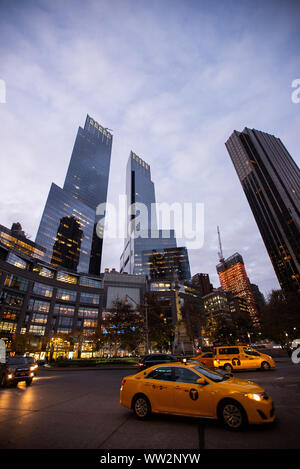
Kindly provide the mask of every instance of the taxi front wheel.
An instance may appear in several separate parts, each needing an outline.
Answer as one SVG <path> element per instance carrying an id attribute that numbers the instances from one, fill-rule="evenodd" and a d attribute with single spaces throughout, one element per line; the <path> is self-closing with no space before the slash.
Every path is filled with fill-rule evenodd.
<path id="1" fill-rule="evenodd" d="M 268 362 L 264 361 L 263 363 L 262 361 L 261 368 L 266 371 L 270 369 L 270 366 Z"/>
<path id="2" fill-rule="evenodd" d="M 233 371 L 233 367 L 228 363 L 226 363 L 223 368 L 225 371 L 231 373 Z"/>
<path id="3" fill-rule="evenodd" d="M 138 419 L 142 420 L 146 420 L 151 414 L 151 405 L 149 401 L 146 396 L 145 396 L 141 394 L 136 396 L 135 396 L 132 407 L 135 415 Z"/>
<path id="4" fill-rule="evenodd" d="M 220 420 L 227 429 L 235 431 L 239 431 L 243 429 L 247 424 L 247 416 L 245 411 L 241 405 L 235 400 L 228 399 L 224 401 L 219 405 L 218 414 Z"/>

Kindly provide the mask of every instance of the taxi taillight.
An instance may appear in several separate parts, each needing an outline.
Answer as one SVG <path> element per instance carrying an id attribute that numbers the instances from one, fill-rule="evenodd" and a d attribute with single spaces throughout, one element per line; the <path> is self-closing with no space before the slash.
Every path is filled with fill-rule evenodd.
<path id="1" fill-rule="evenodd" d="M 122 389 L 125 384 L 126 382 L 126 379 L 122 379 L 121 385 Z"/>

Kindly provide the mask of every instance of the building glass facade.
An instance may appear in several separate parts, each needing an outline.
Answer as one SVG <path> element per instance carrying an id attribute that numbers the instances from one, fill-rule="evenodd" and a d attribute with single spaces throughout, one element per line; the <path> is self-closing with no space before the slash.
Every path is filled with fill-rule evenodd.
<path id="1" fill-rule="evenodd" d="M 54 184 L 52 184 L 45 208 L 37 234 L 36 241 L 48 250 L 43 260 L 51 263 L 55 266 L 61 266 L 75 271 L 90 273 L 96 275 L 100 274 L 103 238 L 99 238 L 96 229 L 97 224 L 101 217 L 96 214 L 96 210 L 99 204 L 106 203 L 112 144 L 112 135 L 87 114 L 84 128 L 79 127 L 65 180 L 63 190 Z"/>
<path id="2" fill-rule="evenodd" d="M 298 167 L 279 138 L 257 130 L 245 128 L 242 132 L 234 131 L 226 143 L 226 147 L 234 165 L 271 260 L 281 288 L 286 291 L 300 291 L 300 172 Z"/>
<path id="3" fill-rule="evenodd" d="M 89 272 L 90 255 L 92 243 L 95 214 L 94 210 L 53 183 L 52 183 L 37 235 L 36 239 L 38 243 L 46 247 L 47 250 L 44 257 L 45 262 L 50 263 L 55 266 L 61 266 L 79 272 Z"/>
<path id="4" fill-rule="evenodd" d="M 169 248 L 158 250 L 153 249 L 149 251 L 142 251 L 142 268 L 150 281 L 159 279 L 164 280 L 172 280 L 175 278 L 180 281 L 189 280 L 191 279 L 190 267 L 187 249 L 184 247 L 179 247 L 175 248 Z"/>
<path id="5" fill-rule="evenodd" d="M 143 160 L 133 152 L 131 152 L 128 161 L 126 171 L 127 220 L 127 232 L 129 231 L 120 260 L 120 271 L 132 274 L 145 274 L 142 259 L 142 253 L 144 250 L 172 248 L 177 247 L 174 230 L 159 230 L 157 227 L 157 217 L 155 204 L 156 202 L 154 184 L 151 179 L 151 172 L 149 164 Z"/>

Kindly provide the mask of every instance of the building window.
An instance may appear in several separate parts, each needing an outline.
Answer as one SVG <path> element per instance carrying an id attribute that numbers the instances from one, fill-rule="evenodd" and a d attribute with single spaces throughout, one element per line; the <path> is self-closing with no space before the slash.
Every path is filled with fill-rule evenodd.
<path id="1" fill-rule="evenodd" d="M 7 261 L 8 263 L 13 265 L 22 269 L 29 269 L 29 263 L 14 254 L 15 253 L 10 252 L 8 256 Z"/>
<path id="2" fill-rule="evenodd" d="M 36 299 L 30 298 L 28 306 L 28 310 L 38 312 L 48 313 L 50 308 L 50 303 L 45 301 L 38 300 Z"/>
<path id="3" fill-rule="evenodd" d="M 48 317 L 47 315 L 36 313 L 34 313 L 31 321 L 32 323 L 45 324 L 47 323 Z"/>
<path id="4" fill-rule="evenodd" d="M 51 298 L 53 293 L 53 288 L 47 285 L 41 283 L 35 282 L 34 285 L 33 289 L 33 293 L 37 294 L 38 295 L 47 297 Z"/>
<path id="5" fill-rule="evenodd" d="M 11 306 L 21 307 L 23 303 L 23 297 L 19 295 L 12 294 L 7 292 L 3 292 L 0 301 L 0 303 Z"/>
<path id="6" fill-rule="evenodd" d="M 87 308 L 79 308 L 78 311 L 78 318 L 82 318 L 97 319 L 99 314 L 99 313 L 97 309 Z"/>
<path id="7" fill-rule="evenodd" d="M 8 274 L 5 280 L 5 281 L 4 285 L 7 287 L 22 291 L 27 291 L 29 282 L 28 281 L 28 280 L 21 278 L 23 277 L 16 276 L 12 274 Z"/>
<path id="8" fill-rule="evenodd" d="M 52 271 L 52 270 L 39 265 L 38 265 L 33 268 L 33 272 L 39 273 L 38 274 L 38 275 L 49 278 L 54 278 L 54 271 Z"/>
<path id="9" fill-rule="evenodd" d="M 73 284 L 77 284 L 77 277 L 69 274 L 66 272 L 58 271 L 57 274 L 57 280 L 63 282 Z"/>
<path id="10" fill-rule="evenodd" d="M 66 334 L 68 334 L 72 332 L 72 328 L 63 328 L 61 327 L 57 329 L 57 333 Z"/>
<path id="11" fill-rule="evenodd" d="M 84 320 L 83 323 L 83 327 L 86 328 L 93 328 L 93 329 L 97 328 L 97 323 L 98 325 L 97 321 L 90 320 L 88 319 L 89 320 Z"/>
<path id="12" fill-rule="evenodd" d="M 32 333 L 36 335 L 42 335 L 42 337 L 45 333 L 45 327 L 37 325 L 31 325 L 30 324 L 29 333 Z"/>
<path id="13" fill-rule="evenodd" d="M 70 290 L 58 289 L 57 292 L 57 296 L 56 294 L 57 299 L 60 299 L 66 301 L 70 301 L 75 302 L 76 300 L 77 292 L 75 291 Z"/>
<path id="14" fill-rule="evenodd" d="M 80 294 L 80 302 L 82 303 L 95 304 L 99 304 L 100 298 L 100 296 L 99 295 L 95 295 L 84 292 Z"/>
<path id="15" fill-rule="evenodd" d="M 55 304 L 54 309 L 54 314 L 62 316 L 62 315 L 69 316 L 74 316 L 75 308 L 75 307 L 67 305 L 59 304 Z"/>
<path id="16" fill-rule="evenodd" d="M 101 281 L 99 280 L 94 279 L 87 277 L 84 276 L 80 277 L 80 285 L 85 286 L 96 288 L 101 288 Z"/>
<path id="17" fill-rule="evenodd" d="M 17 311 L 10 308 L 5 308 L 1 315 L 3 320 L 5 320 L 16 321 L 17 317 Z"/>
<path id="18" fill-rule="evenodd" d="M 0 330 L 3 331 L 9 331 L 10 333 L 14 333 L 16 330 L 17 324 L 12 322 L 6 322 L 2 321 L 1 323 L 0 321 Z"/>
<path id="19" fill-rule="evenodd" d="M 73 322 L 73 318 L 71 317 L 67 317 L 61 316 L 60 318 L 59 316 L 58 326 L 61 327 L 67 327 L 72 328 Z"/>

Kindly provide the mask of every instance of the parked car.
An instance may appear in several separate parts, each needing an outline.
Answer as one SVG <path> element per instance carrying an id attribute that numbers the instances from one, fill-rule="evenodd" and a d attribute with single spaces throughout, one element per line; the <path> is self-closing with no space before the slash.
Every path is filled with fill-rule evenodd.
<path id="1" fill-rule="evenodd" d="M 180 360 L 174 356 L 170 354 L 150 354 L 145 356 L 139 361 L 138 366 L 140 370 L 142 370 L 155 365 L 157 364 L 174 362 L 178 362 Z"/>

